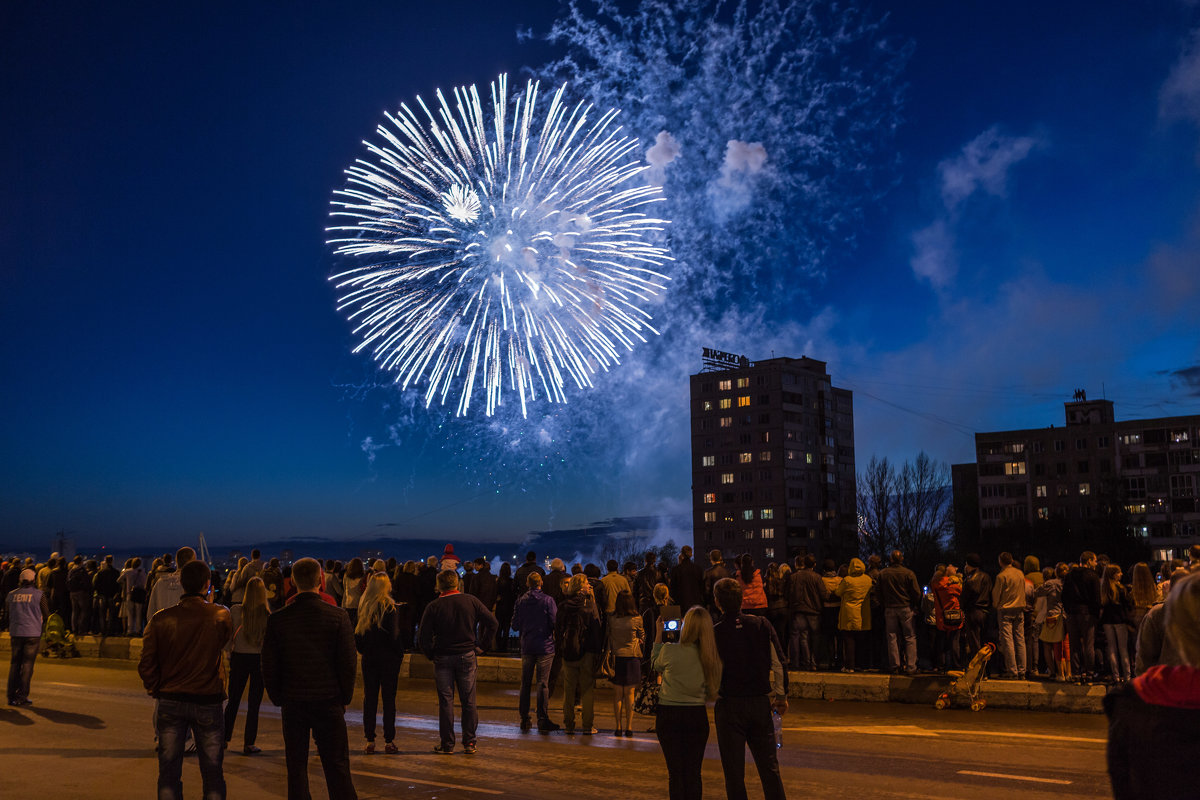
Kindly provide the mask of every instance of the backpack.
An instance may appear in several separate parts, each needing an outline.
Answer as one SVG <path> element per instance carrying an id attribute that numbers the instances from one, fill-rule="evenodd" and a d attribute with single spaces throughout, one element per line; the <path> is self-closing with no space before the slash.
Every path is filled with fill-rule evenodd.
<path id="1" fill-rule="evenodd" d="M 563 623 L 559 645 L 559 652 L 563 660 L 570 662 L 577 661 L 583 658 L 585 651 L 585 646 L 587 635 L 588 621 L 583 611 L 568 611 L 563 618 Z"/>

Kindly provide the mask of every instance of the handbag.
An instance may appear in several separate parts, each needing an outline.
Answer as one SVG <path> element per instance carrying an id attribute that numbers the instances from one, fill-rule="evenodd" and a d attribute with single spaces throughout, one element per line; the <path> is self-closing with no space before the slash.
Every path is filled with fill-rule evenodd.
<path id="1" fill-rule="evenodd" d="M 963 616 L 961 608 L 949 608 L 947 609 L 943 609 L 943 619 L 944 623 L 950 626 L 960 625 L 963 621 Z"/>
<path id="2" fill-rule="evenodd" d="M 657 711 L 659 698 L 660 686 L 658 679 L 647 676 L 642 682 L 636 693 L 634 701 L 634 712 L 645 715 L 655 715 Z"/>

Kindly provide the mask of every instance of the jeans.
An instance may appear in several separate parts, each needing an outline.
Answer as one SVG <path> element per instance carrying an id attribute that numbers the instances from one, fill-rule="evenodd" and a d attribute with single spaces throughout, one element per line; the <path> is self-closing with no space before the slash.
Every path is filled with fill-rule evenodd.
<path id="1" fill-rule="evenodd" d="M 1085 673 L 1094 673 L 1095 617 L 1087 610 L 1079 612 L 1074 612 L 1066 614 L 1066 631 L 1069 641 L 1072 674 L 1077 677 Z"/>
<path id="2" fill-rule="evenodd" d="M 564 696 L 563 705 L 563 715 L 564 727 L 568 731 L 575 729 L 575 720 L 574 697 L 577 686 L 580 690 L 582 711 L 582 726 L 584 730 L 592 730 L 594 722 L 595 653 L 585 653 L 579 661 L 563 661 Z"/>
<path id="3" fill-rule="evenodd" d="M 672 706 L 660 704 L 657 709 L 655 729 L 668 770 L 669 800 L 702 800 L 702 782 L 701 775 L 705 749 L 709 734 L 707 710 L 704 705 L 692 706 Z"/>
<path id="4" fill-rule="evenodd" d="M 261 661 L 259 653 L 247 653 L 231 652 L 230 657 L 230 671 L 227 702 L 224 715 L 224 730 L 226 743 L 232 740 L 234 725 L 243 692 L 249 683 L 249 691 L 247 697 L 247 711 L 244 732 L 244 747 L 249 747 L 255 744 L 257 732 L 259 711 L 264 689 L 261 667 Z"/>
<path id="5" fill-rule="evenodd" d="M 549 721 L 547 708 L 549 697 L 549 678 L 555 656 L 551 653 L 542 655 L 522 655 L 522 674 L 519 697 L 519 713 L 522 720 L 528 719 L 530 711 L 532 686 L 535 670 L 538 684 L 536 707 L 538 724 Z"/>
<path id="6" fill-rule="evenodd" d="M 9 702 L 27 700 L 29 693 L 34 666 L 40 645 L 40 637 L 25 637 L 13 636 L 10 643 L 11 648 L 10 667 L 7 686 L 7 698 Z"/>
<path id="7" fill-rule="evenodd" d="M 348 737 L 345 721 L 345 708 L 339 703 L 296 702 L 282 705 L 281 714 L 287 772 L 287 795 L 289 800 L 311 800 L 307 770 L 310 738 L 315 741 L 325 777 L 328 795 L 331 800 L 358 800 L 350 772 Z"/>
<path id="8" fill-rule="evenodd" d="M 1114 680 L 1129 680 L 1131 676 L 1131 669 L 1128 645 L 1128 637 L 1129 629 L 1126 624 L 1104 624 L 1107 657 L 1110 671 L 1110 677 Z"/>
<path id="9" fill-rule="evenodd" d="M 790 645 L 790 657 L 792 668 L 798 670 L 816 670 L 816 665 L 814 655 L 816 641 L 820 631 L 820 615 L 797 612 L 792 615 Z"/>
<path id="10" fill-rule="evenodd" d="M 77 636 L 89 634 L 89 620 L 91 609 L 91 599 L 92 593 L 88 591 L 71 591 L 70 598 L 72 612 L 70 621 L 71 625 L 70 631 Z"/>
<path id="11" fill-rule="evenodd" d="M 457 689 L 462 710 L 461 731 L 463 745 L 475 744 L 478 724 L 478 713 L 476 703 L 476 653 L 471 652 L 454 655 L 434 655 L 435 683 L 439 701 L 439 732 L 443 748 L 450 749 L 455 745 L 453 695 Z"/>
<path id="12" fill-rule="evenodd" d="M 385 742 L 393 742 L 395 735 L 396 699 L 398 676 L 401 662 L 382 666 L 364 660 L 362 666 L 364 689 L 363 710 L 362 715 L 365 740 L 374 742 L 376 735 L 376 713 L 380 695 L 382 695 L 383 717 L 383 733 Z"/>
<path id="13" fill-rule="evenodd" d="M 997 614 L 1000 636 L 999 646 L 1004 659 L 1005 673 L 1006 677 L 1026 677 L 1026 644 L 1024 628 L 1024 613 L 1023 609 L 998 610 Z"/>
<path id="14" fill-rule="evenodd" d="M 727 800 L 748 800 L 745 785 L 745 749 L 748 745 L 761 781 L 765 800 L 784 800 L 785 794 L 778 762 L 769 698 L 764 696 L 720 698 L 716 702 L 714 717 L 718 743 L 724 776 Z"/>
<path id="15" fill-rule="evenodd" d="M 182 764 L 187 733 L 191 731 L 196 744 L 203 789 L 201 794 L 205 800 L 223 800 L 226 796 L 226 785 L 223 775 L 224 729 L 221 702 L 201 704 L 159 698 L 155 720 L 158 742 L 159 773 L 157 787 L 157 800 L 183 800 Z"/>
<path id="16" fill-rule="evenodd" d="M 903 635 L 904 647 L 904 659 L 903 668 L 910 673 L 917 669 L 917 643 L 913 620 L 913 609 L 905 607 L 884 608 L 889 669 L 901 669 L 901 656 L 898 639 Z"/>
<path id="17" fill-rule="evenodd" d="M 127 635 L 133 637 L 138 637 L 142 636 L 144 625 L 145 604 L 140 603 L 129 600 L 127 603 L 128 611 L 127 626 Z"/>

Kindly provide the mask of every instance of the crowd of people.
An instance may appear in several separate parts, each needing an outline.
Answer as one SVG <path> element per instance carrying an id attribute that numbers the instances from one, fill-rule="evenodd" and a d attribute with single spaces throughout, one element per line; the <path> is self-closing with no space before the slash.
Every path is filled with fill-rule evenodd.
<path id="1" fill-rule="evenodd" d="M 819 566 L 810 555 L 760 569 L 749 554 L 730 560 L 715 549 L 701 567 L 686 546 L 672 565 L 647 552 L 642 563 L 568 564 L 555 557 L 545 569 L 532 551 L 518 567 L 503 562 L 494 576 L 488 560 L 461 561 L 451 545 L 423 562 L 302 559 L 291 565 L 263 558 L 257 549 L 222 575 L 196 559 L 191 547 L 155 559 L 148 572 L 135 557 L 118 571 L 113 563 L 51 557 L 44 565 L 20 560 L 0 565 L 6 625 L 16 625 L 8 702 L 27 705 L 33 657 L 28 651 L 35 599 L 42 619 L 56 612 L 78 633 L 144 636 L 139 672 L 156 702 L 161 791 L 178 792 L 185 733 L 193 732 L 207 791 L 222 792 L 221 759 L 232 738 L 243 693 L 248 696 L 241 751 L 257 754 L 257 715 L 264 692 L 281 708 L 290 792 L 306 793 L 308 741 L 315 740 L 332 796 L 353 797 L 344 714 L 360 663 L 364 688 L 362 753 L 374 754 L 380 699 L 385 753 L 395 753 L 395 698 L 404 653 L 417 649 L 433 662 L 439 706 L 439 740 L 433 752 L 450 755 L 456 748 L 453 696 L 458 695 L 462 752 L 477 752 L 476 657 L 516 649 L 523 663 L 517 723 L 523 731 L 595 736 L 595 679 L 605 676 L 612 686 L 614 737 L 632 737 L 635 690 L 651 684 L 657 691 L 654 730 L 668 765 L 670 798 L 700 797 L 700 767 L 709 732 L 706 703 L 716 700 L 717 738 L 729 797 L 744 797 L 744 749 L 749 745 L 767 798 L 783 797 L 771 715 L 786 711 L 786 670 L 874 670 L 903 673 L 960 669 L 988 642 L 997 642 L 994 678 L 1107 681 L 1123 688 L 1133 678 L 1195 663 L 1171 631 L 1167 600 L 1200 566 L 1200 545 L 1184 560 L 1122 568 L 1087 550 L 1076 563 L 1041 567 L 1037 558 L 1001 553 L 990 571 L 975 554 L 937 567 L 924 587 L 899 552 Z M 552 717 L 549 699 L 563 685 L 561 724 Z M 1143 681 L 1119 708 L 1146 701 Z"/>

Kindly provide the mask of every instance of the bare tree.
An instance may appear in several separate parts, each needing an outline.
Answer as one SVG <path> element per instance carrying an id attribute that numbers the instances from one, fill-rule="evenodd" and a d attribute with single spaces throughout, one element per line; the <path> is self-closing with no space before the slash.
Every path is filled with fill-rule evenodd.
<path id="1" fill-rule="evenodd" d="M 861 552 L 884 554 L 895 547 L 895 504 L 897 488 L 897 477 L 894 469 L 886 457 L 882 459 L 872 457 L 864 472 L 858 475 L 856 488 L 859 519 L 859 536 Z"/>
<path id="2" fill-rule="evenodd" d="M 949 465 L 932 460 L 926 453 L 920 452 L 913 461 L 907 462 L 897 471 L 886 459 L 872 458 L 865 471 L 857 477 L 860 545 L 864 553 L 877 553 L 884 556 L 893 548 L 904 552 L 908 564 L 923 575 L 941 557 L 948 537 L 953 528 L 953 509 L 949 488 L 951 482 Z"/>

